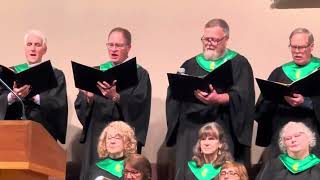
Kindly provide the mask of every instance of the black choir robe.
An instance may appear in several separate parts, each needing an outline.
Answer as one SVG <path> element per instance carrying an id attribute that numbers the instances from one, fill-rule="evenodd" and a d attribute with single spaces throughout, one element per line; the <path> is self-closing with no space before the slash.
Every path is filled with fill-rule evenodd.
<path id="1" fill-rule="evenodd" d="M 126 122 L 135 129 L 135 134 L 139 143 L 143 145 L 145 144 L 146 137 L 148 129 L 151 103 L 151 84 L 148 73 L 142 66 L 138 66 L 137 70 L 138 76 L 138 84 L 135 86 L 124 90 L 118 93 L 120 94 L 120 102 L 115 103 L 110 99 L 95 95 L 93 102 L 90 106 L 87 102 L 85 95 L 80 92 L 79 93 L 75 102 L 75 107 L 78 118 L 83 126 L 81 141 L 85 143 L 84 152 L 82 162 L 81 179 L 84 179 L 84 176 L 91 165 L 98 160 L 97 147 L 98 139 L 102 131 L 109 122 L 116 120 L 122 120 Z"/>
<path id="2" fill-rule="evenodd" d="M 263 166 L 255 180 L 319 180 L 320 178 L 320 164 L 318 164 L 302 172 L 295 174 L 291 173 L 283 164 L 278 157 L 274 159 L 270 160 Z"/>
<path id="3" fill-rule="evenodd" d="M 62 71 L 55 68 L 53 68 L 58 83 L 57 87 L 44 92 L 40 93 L 40 106 L 32 101 L 34 100 L 28 99 L 24 100 L 25 107 L 26 111 L 26 116 L 28 120 L 32 120 L 38 122 L 43 125 L 46 130 L 57 140 L 58 139 L 61 143 L 65 144 L 67 125 L 68 110 L 67 97 L 65 77 Z M 0 85 L 0 119 L 13 120 L 20 119 L 22 114 L 21 112 L 22 108 L 20 102 L 17 101 L 10 105 L 8 105 L 7 98 L 9 91 Z"/>
<path id="4" fill-rule="evenodd" d="M 178 101 L 171 96 L 169 87 L 166 102 L 167 131 L 166 138 L 167 147 L 176 145 L 176 171 L 185 171 L 184 165 L 192 158 L 192 151 L 198 139 L 198 131 L 204 124 L 215 121 L 223 128 L 226 134 L 228 143 L 236 159 L 242 161 L 249 166 L 250 162 L 250 150 L 252 135 L 255 98 L 253 74 L 252 69 L 247 59 L 243 56 L 238 54 L 231 60 L 234 85 L 225 93 L 229 94 L 230 100 L 227 105 L 208 105 L 200 103 Z M 195 56 L 185 62 L 181 67 L 185 69 L 185 74 L 196 76 L 203 76 L 209 73 L 197 64 Z"/>
<path id="5" fill-rule="evenodd" d="M 258 123 L 257 137 L 256 141 L 256 145 L 266 147 L 268 147 L 265 152 L 263 157 L 263 161 L 268 159 L 277 157 L 281 152 L 278 146 L 279 131 L 284 125 L 290 121 L 303 122 L 308 126 L 314 131 L 316 132 L 317 144 L 319 144 L 319 140 L 320 106 L 320 97 L 305 97 L 305 103 L 310 105 L 304 105 L 297 107 L 291 107 L 283 98 L 283 101 L 279 103 L 272 102 L 268 100 L 264 99 L 261 94 L 256 104 L 255 113 L 255 119 Z M 293 81 L 287 77 L 280 66 L 271 73 L 268 80 L 280 82 L 285 83 L 290 83 Z M 311 152 L 319 156 L 320 152 L 319 148 L 312 148 L 315 149 Z"/>

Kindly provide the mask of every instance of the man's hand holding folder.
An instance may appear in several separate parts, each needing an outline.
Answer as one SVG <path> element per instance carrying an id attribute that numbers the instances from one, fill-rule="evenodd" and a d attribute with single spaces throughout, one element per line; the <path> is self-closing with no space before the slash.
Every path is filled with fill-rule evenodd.
<path id="1" fill-rule="evenodd" d="M 74 62 L 72 62 L 73 73 L 74 73 L 75 86 L 80 89 L 80 91 L 86 95 L 88 103 L 92 102 L 94 95 L 97 95 L 112 99 L 113 102 L 118 102 L 120 98 L 119 92 L 120 92 L 137 84 L 138 80 L 137 75 L 137 69 L 136 58 L 132 58 L 132 59 L 111 68 L 105 71 L 100 70 Z"/>
<path id="2" fill-rule="evenodd" d="M 207 104 L 225 104 L 229 102 L 229 95 L 226 93 L 233 84 L 233 79 L 231 61 L 227 61 L 219 67 L 214 70 L 203 77 L 199 77 L 182 74 L 167 73 L 169 84 L 170 89 L 173 97 L 180 100 L 184 101 L 188 101 Z"/>
<path id="3" fill-rule="evenodd" d="M 50 60 L 48 60 L 19 73 L 16 73 L 12 70 L 4 66 L 1 66 L 2 71 L 0 74 L 0 76 L 19 97 L 24 98 L 32 98 L 36 95 L 48 90 L 56 87 L 57 86 L 57 82 Z M 12 96 L 12 98 L 17 98 L 13 96 Z"/>
<path id="4" fill-rule="evenodd" d="M 210 83 L 209 87 L 210 91 L 209 93 L 202 91 L 198 89 L 194 92 L 195 97 L 205 104 L 227 104 L 229 101 L 229 95 L 226 93 L 217 93 L 217 92 Z"/>

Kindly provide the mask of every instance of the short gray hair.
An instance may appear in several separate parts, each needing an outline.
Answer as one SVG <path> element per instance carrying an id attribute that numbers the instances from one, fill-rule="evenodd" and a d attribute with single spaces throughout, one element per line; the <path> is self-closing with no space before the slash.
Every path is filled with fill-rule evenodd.
<path id="1" fill-rule="evenodd" d="M 281 151 L 284 153 L 286 152 L 286 147 L 284 143 L 284 135 L 288 129 L 292 127 L 294 125 L 299 126 L 299 130 L 307 135 L 309 141 L 309 145 L 310 149 L 316 146 L 316 140 L 315 133 L 308 127 L 303 123 L 301 122 L 288 122 L 288 123 L 284 125 L 282 129 L 280 131 L 279 136 L 279 140 L 278 144 Z"/>
<path id="2" fill-rule="evenodd" d="M 114 28 L 109 32 L 108 39 L 113 32 L 118 32 L 122 33 L 126 41 L 127 45 L 131 45 L 131 35 L 130 31 L 124 28 L 120 27 L 115 27 L 117 28 Z"/>
<path id="3" fill-rule="evenodd" d="M 206 23 L 205 28 L 210 28 L 217 27 L 217 26 L 222 28 L 225 34 L 225 35 L 229 37 L 229 26 L 225 20 L 221 19 L 212 19 Z"/>
<path id="4" fill-rule="evenodd" d="M 42 40 L 42 45 L 46 47 L 47 45 L 47 39 L 46 37 L 41 31 L 37 30 L 29 30 L 24 36 L 24 44 L 26 45 L 28 37 L 31 35 L 34 35 L 41 38 Z"/>
<path id="5" fill-rule="evenodd" d="M 313 42 L 314 44 L 314 39 L 313 35 L 308 29 L 299 27 L 299 28 L 294 29 L 291 33 L 289 37 L 289 43 L 291 43 L 291 41 L 292 37 L 296 34 L 302 33 L 307 35 L 308 37 L 308 45 L 312 44 Z"/>

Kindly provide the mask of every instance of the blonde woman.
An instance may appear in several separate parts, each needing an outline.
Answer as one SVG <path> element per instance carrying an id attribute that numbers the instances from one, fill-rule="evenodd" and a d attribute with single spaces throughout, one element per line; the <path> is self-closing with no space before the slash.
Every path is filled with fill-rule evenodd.
<path id="1" fill-rule="evenodd" d="M 218 177 L 218 180 L 246 180 L 250 179 L 248 177 L 247 171 L 244 165 L 240 163 L 229 161 L 228 161 L 224 163 L 221 169 L 221 171 Z"/>
<path id="2" fill-rule="evenodd" d="M 97 149 L 100 160 L 96 163 L 90 167 L 89 172 L 86 177 L 86 180 L 94 180 L 99 177 L 105 177 L 113 180 L 122 179 L 124 166 L 124 158 L 128 156 L 129 154 L 136 153 L 137 146 L 137 142 L 135 136 L 134 131 L 129 125 L 122 121 L 114 121 L 109 124 L 106 127 L 102 132 L 100 136 Z"/>

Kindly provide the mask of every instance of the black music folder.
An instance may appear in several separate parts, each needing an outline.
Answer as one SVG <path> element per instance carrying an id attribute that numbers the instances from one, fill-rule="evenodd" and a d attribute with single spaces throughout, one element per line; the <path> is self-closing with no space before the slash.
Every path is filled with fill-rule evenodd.
<path id="1" fill-rule="evenodd" d="M 223 92 L 229 89 L 233 84 L 233 79 L 231 61 L 227 61 L 219 67 L 203 77 L 198 77 L 189 75 L 168 73 L 167 74 L 169 85 L 173 98 L 185 101 L 200 102 L 200 101 L 196 99 L 194 95 L 194 91 L 198 89 L 205 92 L 209 92 L 210 91 L 209 87 L 210 83 L 218 92 Z"/>
<path id="2" fill-rule="evenodd" d="M 114 80 L 118 81 L 116 83 L 117 92 L 119 92 L 130 87 L 134 86 L 138 83 L 137 68 L 136 59 L 135 57 L 121 64 L 115 66 L 105 71 L 102 71 L 98 69 L 80 64 L 72 61 L 72 66 L 75 84 L 77 88 L 91 92 L 98 95 L 103 96 L 97 86 L 97 82 L 100 81 L 100 82 L 105 81 L 111 85 Z"/>
<path id="3" fill-rule="evenodd" d="M 317 69 L 317 70 L 305 77 L 299 80 L 295 81 L 290 84 L 288 84 L 277 82 L 255 78 L 257 82 L 260 89 L 261 93 L 264 98 L 272 101 L 279 102 L 283 101 L 285 95 L 286 96 L 292 96 L 293 93 L 297 93 L 307 97 L 318 96 L 320 96 L 320 85 L 318 84 L 320 81 L 320 69 Z"/>
<path id="4" fill-rule="evenodd" d="M 25 98 L 29 98 L 32 97 L 37 94 L 39 94 L 50 89 L 57 87 L 58 83 L 51 64 L 50 60 L 43 62 L 28 69 L 19 73 L 16 73 L 12 70 L 4 66 L 0 65 L 0 78 L 11 88 L 13 88 L 14 81 L 16 81 L 17 87 L 21 87 L 24 85 L 29 85 L 31 86 L 31 90 L 27 97 Z"/>

